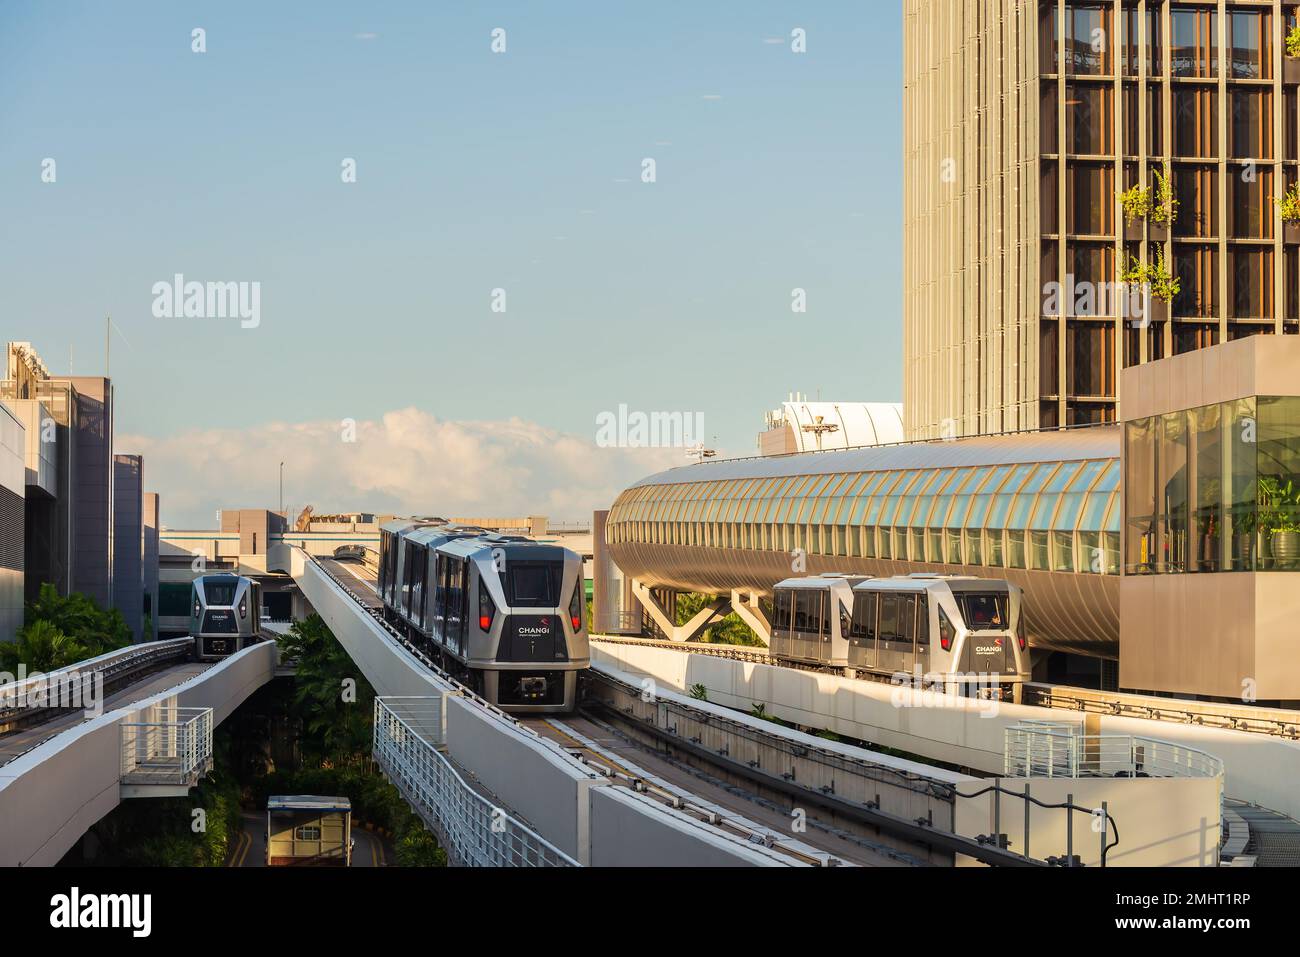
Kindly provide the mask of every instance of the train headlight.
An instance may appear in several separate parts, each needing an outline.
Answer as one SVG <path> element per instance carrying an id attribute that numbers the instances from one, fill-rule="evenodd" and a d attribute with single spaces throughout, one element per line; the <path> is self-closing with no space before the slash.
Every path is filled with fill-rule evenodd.
<path id="1" fill-rule="evenodd" d="M 955 629 L 945 612 L 943 608 L 939 608 L 939 639 L 942 651 L 951 651 L 955 637 Z"/>
<path id="2" fill-rule="evenodd" d="M 490 630 L 496 613 L 496 608 L 484 584 L 480 580 L 479 589 L 479 630 L 486 632 Z"/>
<path id="3" fill-rule="evenodd" d="M 582 610 L 580 602 L 580 598 L 583 582 L 581 578 L 577 581 L 569 605 L 569 612 L 572 628 L 575 633 L 580 632 L 582 628 Z"/>
<path id="4" fill-rule="evenodd" d="M 239 614 L 241 618 L 247 618 L 247 597 L 241 599 L 239 606 Z"/>
<path id="5" fill-rule="evenodd" d="M 193 611 L 193 615 L 196 619 L 201 615 L 201 607 L 199 599 L 198 600 L 197 595 L 194 600 Z"/>

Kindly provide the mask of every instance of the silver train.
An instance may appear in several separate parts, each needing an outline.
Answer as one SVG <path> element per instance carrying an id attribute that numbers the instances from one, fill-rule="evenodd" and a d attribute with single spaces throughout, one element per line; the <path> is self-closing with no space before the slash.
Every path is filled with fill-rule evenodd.
<path id="1" fill-rule="evenodd" d="M 1030 679 L 1030 662 L 1023 620 L 1021 588 L 1002 580 L 926 574 L 880 578 L 831 574 L 787 579 L 774 586 L 771 656 L 787 661 L 836 668 L 849 675 L 866 674 L 927 685 L 955 694 L 990 696 L 1020 701 L 1023 684 Z"/>
<path id="2" fill-rule="evenodd" d="M 576 704 L 578 675 L 590 666 L 582 557 L 568 549 L 437 520 L 396 520 L 381 527 L 379 589 L 386 619 L 489 702 L 513 713 L 570 712 Z"/>
<path id="3" fill-rule="evenodd" d="M 194 640 L 194 657 L 199 660 L 210 661 L 223 659 L 260 640 L 261 602 L 261 585 L 255 580 L 230 574 L 208 574 L 195 579 L 192 588 L 189 634 Z"/>

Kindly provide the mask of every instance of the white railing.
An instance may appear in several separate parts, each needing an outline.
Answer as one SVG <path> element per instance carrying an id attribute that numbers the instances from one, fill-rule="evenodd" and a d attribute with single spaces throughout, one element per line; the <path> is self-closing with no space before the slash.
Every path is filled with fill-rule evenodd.
<path id="1" fill-rule="evenodd" d="M 421 697 L 377 697 L 375 701 L 373 757 L 411 807 L 439 838 L 452 863 L 465 866 L 577 866 L 575 861 L 471 788 L 439 750 L 444 740 L 444 703 L 441 696 Z"/>
<path id="2" fill-rule="evenodd" d="M 152 705 L 137 714 L 146 720 L 121 723 L 121 778 L 123 783 L 181 786 L 193 786 L 210 769 L 212 761 L 213 712 L 211 708 L 183 708 L 164 702 Z"/>
<path id="3" fill-rule="evenodd" d="M 1223 776 L 1223 763 L 1220 759 L 1203 751 L 1159 739 L 1130 735 L 1082 734 L 1077 725 L 1045 721 L 1026 721 L 1005 729 L 1005 775 L 1009 777 L 1147 777 L 1160 778 L 1183 777 L 1211 778 Z"/>

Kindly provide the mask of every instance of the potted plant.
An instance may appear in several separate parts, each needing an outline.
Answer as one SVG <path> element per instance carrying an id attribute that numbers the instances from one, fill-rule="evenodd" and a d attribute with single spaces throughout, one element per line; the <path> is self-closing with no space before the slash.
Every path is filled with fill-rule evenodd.
<path id="1" fill-rule="evenodd" d="M 1283 58 L 1283 83 L 1290 85 L 1300 85 L 1300 25 L 1291 28 L 1286 37 L 1285 45 L 1287 54 Z"/>
<path id="2" fill-rule="evenodd" d="M 1262 544 L 1263 557 L 1269 560 L 1266 567 L 1292 567 L 1300 556 L 1300 491 L 1290 478 L 1285 479 L 1275 476 L 1261 476 L 1258 481 L 1258 523 L 1267 534 Z"/>
<path id="3" fill-rule="evenodd" d="M 1149 187 L 1136 184 L 1118 195 L 1125 220 L 1125 240 L 1139 242 L 1143 240 L 1143 220 L 1147 221 L 1150 241 L 1162 243 L 1168 239 L 1170 225 L 1176 220 L 1178 203 L 1173 190 L 1168 166 L 1152 170 L 1156 183 L 1154 191 Z"/>
<path id="4" fill-rule="evenodd" d="M 1151 213 L 1151 191 L 1149 187 L 1135 184 L 1117 196 L 1125 218 L 1125 240 L 1141 242 L 1143 238 L 1143 222 Z"/>
<path id="5" fill-rule="evenodd" d="M 1278 208 L 1282 220 L 1284 233 L 1284 241 L 1289 244 L 1295 244 L 1300 243 L 1300 181 L 1291 185 L 1280 199 L 1275 197 L 1274 201 Z"/>
<path id="6" fill-rule="evenodd" d="M 1232 515 L 1233 539 L 1233 569 L 1238 570 L 1253 570 L 1253 556 L 1255 539 L 1256 511 L 1248 506 L 1234 508 Z"/>
<path id="7" fill-rule="evenodd" d="M 1120 282 L 1129 285 L 1146 286 L 1150 294 L 1146 319 L 1151 322 L 1166 321 L 1169 313 L 1169 305 L 1181 290 L 1181 285 L 1178 277 L 1171 275 L 1167 265 L 1162 247 L 1156 246 L 1156 262 L 1144 264 L 1134 256 L 1130 256 L 1128 266 L 1121 271 L 1119 278 Z"/>
<path id="8" fill-rule="evenodd" d="M 1179 202 L 1175 195 L 1172 185 L 1170 170 L 1167 164 L 1160 169 L 1152 169 L 1156 182 L 1156 186 L 1149 216 L 1150 226 L 1149 237 L 1152 242 L 1165 242 L 1168 238 L 1170 228 L 1177 218 Z"/>

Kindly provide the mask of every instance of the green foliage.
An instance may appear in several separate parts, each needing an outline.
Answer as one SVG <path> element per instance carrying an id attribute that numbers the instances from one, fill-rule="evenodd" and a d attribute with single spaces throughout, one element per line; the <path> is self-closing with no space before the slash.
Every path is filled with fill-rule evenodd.
<path id="1" fill-rule="evenodd" d="M 303 793 L 347 796 L 352 803 L 354 823 L 367 822 L 386 831 L 394 836 L 398 864 L 402 866 L 447 866 L 447 857 L 434 836 L 426 830 L 418 816 L 414 814 L 396 789 L 378 774 L 359 767 L 325 767 L 273 772 L 255 780 L 250 788 L 254 806 L 265 808 L 268 795 Z"/>
<path id="2" fill-rule="evenodd" d="M 1137 184 L 1117 195 L 1126 218 L 1126 223 L 1131 224 L 1138 219 L 1149 218 L 1152 223 L 1171 225 L 1176 221 L 1179 201 L 1174 194 L 1168 164 L 1161 169 L 1152 169 L 1155 185 L 1154 193 L 1150 187 Z"/>
<path id="3" fill-rule="evenodd" d="M 748 646 L 759 646 L 763 644 L 751 629 L 733 612 L 715 620 L 700 633 L 699 642 Z M 676 600 L 676 624 L 683 625 L 702 609 L 714 600 L 713 596 L 696 593 L 683 592 L 678 594 Z"/>
<path id="4" fill-rule="evenodd" d="M 1156 180 L 1155 196 L 1151 203 L 1150 218 L 1153 223 L 1171 225 L 1176 222 L 1179 202 L 1174 193 L 1169 168 L 1167 164 L 1161 169 L 1153 169 L 1152 173 Z"/>
<path id="5" fill-rule="evenodd" d="M 765 702 L 756 702 L 751 709 L 751 716 L 786 727 L 792 727 L 790 723 L 782 720 L 766 710 Z"/>
<path id="6" fill-rule="evenodd" d="M 1135 220 L 1145 218 L 1151 213 L 1152 207 L 1151 193 L 1150 188 L 1136 184 L 1118 195 L 1127 224 L 1132 224 Z"/>
<path id="7" fill-rule="evenodd" d="M 1278 206 L 1281 218 L 1285 224 L 1300 222 L 1300 181 L 1293 184 L 1280 199 L 1275 197 L 1273 201 Z"/>
<path id="8" fill-rule="evenodd" d="M 36 599 L 26 609 L 26 624 L 18 631 L 16 642 L 0 644 L 0 667 L 15 673 L 19 664 L 25 664 L 29 671 L 51 671 L 125 646 L 131 642 L 130 632 L 119 610 L 103 610 L 91 599 L 77 592 L 62 598 L 52 584 L 43 583 Z"/>
<path id="9" fill-rule="evenodd" d="M 294 623 L 288 632 L 278 639 L 284 657 L 296 661 L 292 713 L 300 720 L 309 740 L 304 742 L 304 748 L 324 763 L 336 765 L 358 764 L 371 745 L 374 693 L 373 689 L 318 615 L 313 616 Z M 345 695 L 347 689 L 353 689 L 351 701 Z"/>
<path id="10" fill-rule="evenodd" d="M 704 701 L 708 701 L 707 687 L 701 683 L 696 683 L 691 686 L 689 690 L 689 695 L 692 699 Z"/>
<path id="11" fill-rule="evenodd" d="M 1257 520 L 1259 527 L 1272 533 L 1300 531 L 1300 491 L 1293 479 L 1269 475 L 1263 475 L 1258 478 L 1257 509 Z"/>
<path id="12" fill-rule="evenodd" d="M 1286 37 L 1285 41 L 1287 57 L 1300 57 L 1300 26 L 1296 26 L 1291 28 Z"/>
<path id="13" fill-rule="evenodd" d="M 1168 304 L 1177 296 L 1181 289 L 1181 283 L 1179 278 L 1170 274 L 1162 247 L 1156 246 L 1156 262 L 1143 264 L 1138 258 L 1130 255 L 1127 267 L 1121 270 L 1119 282 L 1135 285 L 1150 285 L 1151 296 Z"/>

